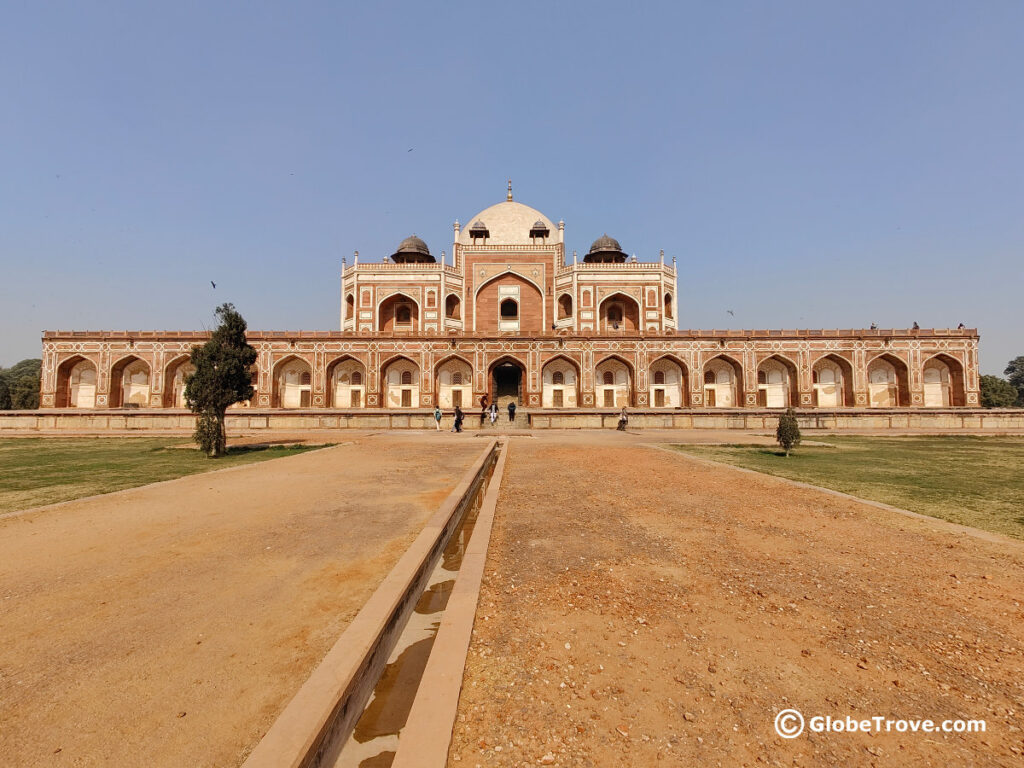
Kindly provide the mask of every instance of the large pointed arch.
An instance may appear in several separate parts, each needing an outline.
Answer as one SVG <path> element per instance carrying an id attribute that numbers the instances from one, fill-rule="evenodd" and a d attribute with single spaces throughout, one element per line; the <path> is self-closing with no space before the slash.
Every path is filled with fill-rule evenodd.
<path id="1" fill-rule="evenodd" d="M 556 353 L 542 362 L 541 371 L 542 407 L 555 408 L 566 408 L 577 407 L 581 404 L 582 364 L 568 355 L 561 353 Z M 566 376 L 567 370 L 573 375 L 571 381 Z"/>
<path id="2" fill-rule="evenodd" d="M 473 363 L 463 355 L 455 352 L 453 352 L 446 355 L 437 362 L 434 367 L 435 374 L 440 367 L 445 363 L 455 359 L 459 360 L 470 366 L 472 371 Z"/>
<path id="3" fill-rule="evenodd" d="M 62 361 L 57 367 L 56 376 L 55 406 L 59 408 L 94 408 L 95 404 L 99 370 L 95 362 L 91 359 L 82 355 L 76 354 Z M 91 382 L 86 382 L 85 387 L 91 387 L 91 392 L 83 392 L 81 382 L 73 381 L 74 375 L 79 375 L 84 370 L 89 370 Z"/>
<path id="4" fill-rule="evenodd" d="M 419 363 L 408 356 L 403 354 L 395 354 L 381 364 L 379 376 L 382 407 L 405 408 L 415 408 L 420 406 L 419 399 L 422 386 L 421 380 L 424 373 Z"/>
<path id="5" fill-rule="evenodd" d="M 685 376 L 689 376 L 689 367 L 685 360 L 683 360 L 678 354 L 667 352 L 657 356 L 651 361 L 651 365 L 661 360 L 666 359 L 671 361 L 680 366 Z"/>
<path id="6" fill-rule="evenodd" d="M 894 407 L 908 407 L 911 403 L 909 380 L 909 366 L 902 358 L 889 352 L 884 352 L 877 355 L 868 361 L 865 369 L 868 375 L 869 399 L 869 407 L 872 403 L 871 392 L 871 377 L 873 366 L 880 361 L 884 361 L 893 367 L 896 379 L 895 398 Z"/>
<path id="7" fill-rule="evenodd" d="M 180 382 L 180 386 L 184 386 L 183 377 L 178 377 L 179 370 L 187 376 L 187 368 L 190 364 L 191 356 L 190 352 L 183 352 L 172 357 L 164 366 L 162 378 L 162 403 L 164 408 L 173 408 L 180 407 L 182 393 L 177 389 L 176 382 Z"/>
<path id="8" fill-rule="evenodd" d="M 504 398 L 511 399 L 519 405 L 524 404 L 527 387 L 529 369 L 527 363 L 512 354 L 503 354 L 488 362 L 487 371 L 487 393 L 490 402 L 497 403 Z M 505 366 L 513 366 L 519 370 L 518 380 L 514 380 L 514 376 L 503 370 Z"/>
<path id="9" fill-rule="evenodd" d="M 722 361 L 732 367 L 740 385 L 743 386 L 743 368 L 742 363 L 730 354 L 725 352 L 720 352 L 704 361 L 702 368 L 702 372 L 707 370 L 709 364 L 715 361 Z"/>
<path id="10" fill-rule="evenodd" d="M 299 354 L 289 353 L 274 362 L 271 373 L 272 383 L 272 394 L 271 405 L 275 408 L 303 408 L 311 406 L 313 366 L 311 361 Z M 283 381 L 287 368 L 294 365 L 299 378 L 297 381 Z M 308 383 L 304 383 L 303 373 L 308 374 L 309 378 Z M 300 371 L 300 367 L 306 370 Z"/>
<path id="11" fill-rule="evenodd" d="M 381 377 L 387 369 L 395 363 L 401 360 L 407 361 L 416 367 L 419 372 L 421 367 L 419 362 L 405 353 L 395 353 L 379 363 L 379 370 Z"/>
<path id="12" fill-rule="evenodd" d="M 148 407 L 152 383 L 152 367 L 150 363 L 135 354 L 127 354 L 112 364 L 110 375 L 109 407 L 113 408 L 130 407 Z M 141 371 L 144 366 L 146 383 L 124 382 L 124 375 L 126 371 Z"/>
<path id="13" fill-rule="evenodd" d="M 935 361 L 940 362 L 946 366 L 949 372 L 950 381 L 949 402 L 952 407 L 966 406 L 966 383 L 963 363 L 955 357 L 941 352 L 932 355 L 922 362 L 922 381 L 924 381 L 925 372 L 929 367 L 929 363 Z"/>
<path id="14" fill-rule="evenodd" d="M 741 362 L 728 353 L 722 352 L 712 356 L 703 362 L 700 373 L 703 393 L 703 400 L 705 407 L 742 407 L 745 393 L 744 371 Z M 730 382 L 720 382 L 718 372 L 727 370 L 731 371 Z M 713 374 L 714 381 L 709 380 L 709 374 Z"/>
<path id="15" fill-rule="evenodd" d="M 649 402 L 652 407 L 687 407 L 689 401 L 690 377 L 689 368 L 685 361 L 675 354 L 669 353 L 664 353 L 652 360 L 648 367 L 648 388 L 650 392 L 650 398 Z M 656 380 L 656 374 L 659 368 L 659 364 L 664 362 L 673 364 L 679 368 L 680 378 L 678 396 L 674 398 L 669 395 L 675 393 L 670 390 L 671 385 L 666 383 L 659 384 Z M 656 390 L 660 387 L 666 388 L 663 396 L 665 400 L 665 405 L 657 406 L 658 395 Z M 678 405 L 670 405 L 674 399 L 678 399 Z"/>
<path id="16" fill-rule="evenodd" d="M 509 276 L 514 276 L 532 285 L 543 298 L 546 294 L 540 283 L 530 277 L 514 270 L 507 269 L 488 278 L 474 288 L 474 299 L 489 285 L 496 281 Z"/>
<path id="17" fill-rule="evenodd" d="M 620 291 L 618 291 L 601 299 L 598 304 L 598 318 L 600 333 L 606 334 L 620 335 L 626 333 L 638 333 L 642 328 L 642 308 L 640 302 L 634 297 Z M 611 316 L 612 308 L 616 305 L 620 306 L 622 312 L 621 317 Z"/>
<path id="18" fill-rule="evenodd" d="M 541 364 L 542 368 L 557 360 L 564 360 L 576 369 L 577 374 L 581 376 L 582 370 L 582 365 L 581 361 L 564 352 L 558 352 L 543 360 Z"/>
<path id="19" fill-rule="evenodd" d="M 419 331 L 422 326 L 423 316 L 422 308 L 419 301 L 409 294 L 403 291 L 397 291 L 383 298 L 378 302 L 375 315 L 377 320 L 377 327 L 378 333 L 387 333 L 400 334 Z M 408 307 L 410 313 L 407 323 L 402 316 L 402 307 Z"/>
<path id="20" fill-rule="evenodd" d="M 629 359 L 618 353 L 609 353 L 595 363 L 595 369 L 608 361 L 613 359 L 623 363 L 629 369 L 631 376 L 635 377 L 636 369 L 635 371 L 635 366 Z"/>
<path id="21" fill-rule="evenodd" d="M 613 353 L 605 356 L 595 363 L 594 370 L 594 388 L 598 407 L 611 407 L 618 408 L 634 405 L 636 382 L 636 368 L 629 360 L 618 354 Z M 626 371 L 625 383 L 621 381 L 615 373 L 613 363 L 617 363 L 625 367 Z M 612 373 L 610 382 L 606 380 L 605 373 Z"/>
<path id="22" fill-rule="evenodd" d="M 472 398 L 474 389 L 474 369 L 470 360 L 460 354 L 453 352 L 440 359 L 434 366 L 433 372 L 434 392 L 434 405 L 448 410 L 457 406 L 464 408 L 473 408 Z"/>
<path id="23" fill-rule="evenodd" d="M 542 285 L 537 281 L 514 270 L 506 270 L 486 279 L 474 288 L 471 299 L 472 330 L 476 332 L 517 333 L 544 333 L 548 316 L 548 298 Z M 511 307 L 510 302 L 514 303 L 514 316 L 503 315 L 502 309 Z M 503 293 L 502 288 L 515 289 L 515 291 Z"/>
<path id="24" fill-rule="evenodd" d="M 758 382 L 758 404 L 763 407 L 767 407 L 769 403 L 765 401 L 765 386 L 762 381 L 762 367 L 766 370 L 771 367 L 764 364 L 773 362 L 785 369 L 787 382 L 785 386 L 784 401 L 781 405 L 776 403 L 771 407 L 796 407 L 800 406 L 799 387 L 799 366 L 786 355 L 778 352 L 773 352 L 759 360 L 756 367 Z"/>
<path id="25" fill-rule="evenodd" d="M 327 391 L 326 400 L 332 408 L 356 408 L 365 407 L 366 402 L 365 393 L 367 385 L 367 374 L 365 362 L 348 352 L 335 357 L 329 361 L 325 369 L 325 387 Z M 345 381 L 339 380 L 338 373 L 345 373 Z"/>
<path id="26" fill-rule="evenodd" d="M 852 362 L 838 353 L 830 352 L 819 357 L 812 365 L 812 386 L 815 390 L 815 407 L 825 407 L 818 402 L 821 383 L 818 378 L 822 365 L 830 362 L 840 369 L 841 377 L 841 386 L 837 388 L 835 407 L 852 407 L 856 402 L 855 398 L 853 368 Z"/>

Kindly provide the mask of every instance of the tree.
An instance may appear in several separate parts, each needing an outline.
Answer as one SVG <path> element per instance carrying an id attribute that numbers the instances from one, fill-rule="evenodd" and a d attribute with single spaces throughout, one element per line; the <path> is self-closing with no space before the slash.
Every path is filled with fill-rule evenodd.
<path id="1" fill-rule="evenodd" d="M 191 348 L 190 360 L 196 371 L 185 380 L 185 398 L 190 409 L 198 416 L 194 438 L 201 448 L 211 458 L 222 456 L 226 449 L 225 411 L 230 405 L 251 399 L 254 393 L 250 380 L 250 369 L 257 359 L 257 351 L 245 340 L 246 322 L 230 303 L 225 303 L 215 310 L 220 322 L 205 345 Z"/>
<path id="2" fill-rule="evenodd" d="M 40 382 L 38 377 L 24 376 L 14 381 L 12 385 L 9 385 L 10 391 L 11 407 L 16 410 L 34 410 L 39 407 L 40 391 Z"/>
<path id="3" fill-rule="evenodd" d="M 1009 362 L 1004 372 L 1008 379 L 1010 384 L 1016 388 L 1018 394 L 1016 405 L 1024 407 L 1024 356 L 1018 356 Z"/>
<path id="4" fill-rule="evenodd" d="M 981 407 L 991 408 L 1013 407 L 1017 401 L 1019 394 L 1017 389 L 1008 381 L 997 376 L 983 375 L 980 380 Z"/>
<path id="5" fill-rule="evenodd" d="M 34 410 L 39 407 L 40 378 L 41 374 L 41 359 L 33 358 L 20 361 L 8 369 L 0 369 L 0 381 L 2 385 L 0 389 L 0 409 Z"/>
<path id="6" fill-rule="evenodd" d="M 792 448 L 799 444 L 801 438 L 797 419 L 792 408 L 788 408 L 784 414 L 780 416 L 776 433 L 776 439 L 785 452 L 787 458 Z"/>

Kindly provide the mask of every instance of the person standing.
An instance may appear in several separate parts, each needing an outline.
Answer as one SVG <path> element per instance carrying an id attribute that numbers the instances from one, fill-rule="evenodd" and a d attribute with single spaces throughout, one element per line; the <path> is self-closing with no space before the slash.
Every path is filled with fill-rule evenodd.
<path id="1" fill-rule="evenodd" d="M 625 431 L 628 421 L 628 415 L 626 406 L 623 406 L 622 410 L 621 410 L 617 428 L 618 431 Z"/>
<path id="2" fill-rule="evenodd" d="M 462 433 L 462 423 L 464 418 L 464 414 L 459 406 L 456 406 L 455 411 L 453 431 L 457 433 Z"/>
<path id="3" fill-rule="evenodd" d="M 488 396 L 485 392 L 480 398 L 480 426 L 482 429 L 488 410 Z"/>
<path id="4" fill-rule="evenodd" d="M 439 406 L 435 406 L 434 413 L 433 414 L 437 431 L 440 431 L 441 427 L 442 413 Z"/>
<path id="5" fill-rule="evenodd" d="M 494 426 L 497 420 L 498 416 L 498 408 L 496 403 L 491 403 L 488 410 L 490 425 Z"/>
<path id="6" fill-rule="evenodd" d="M 509 422 L 514 422 L 516 409 L 516 405 L 514 401 L 509 401 L 507 408 L 508 408 L 508 414 Z"/>

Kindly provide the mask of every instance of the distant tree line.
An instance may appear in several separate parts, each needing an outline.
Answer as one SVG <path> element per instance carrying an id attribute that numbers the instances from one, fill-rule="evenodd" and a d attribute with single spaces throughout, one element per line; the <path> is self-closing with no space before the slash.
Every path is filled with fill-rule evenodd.
<path id="1" fill-rule="evenodd" d="M 39 407 L 41 364 L 41 359 L 24 359 L 9 368 L 0 367 L 0 410 L 31 410 Z"/>
<path id="2" fill-rule="evenodd" d="M 996 376 L 985 375 L 980 378 L 981 405 L 986 408 L 1007 407 L 1024 407 L 1024 356 L 1018 356 L 1009 362 L 1004 372 L 1006 379 Z"/>

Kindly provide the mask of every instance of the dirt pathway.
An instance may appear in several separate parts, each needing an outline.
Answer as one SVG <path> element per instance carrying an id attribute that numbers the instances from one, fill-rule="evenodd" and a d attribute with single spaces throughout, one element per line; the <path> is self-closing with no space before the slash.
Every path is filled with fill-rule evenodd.
<path id="1" fill-rule="evenodd" d="M 333 448 L 213 474 L 199 475 L 0 520 L 0 766 L 237 766 L 485 445 L 478 441 L 447 441 L 442 461 L 403 436 L 380 436 Z"/>
<path id="2" fill-rule="evenodd" d="M 831 496 L 640 446 L 570 445 L 514 438 L 505 477 L 449 761 L 450 766 L 544 765 L 581 766 L 899 766 L 1024 766 L 1024 548 L 935 531 L 929 524 Z M 794 707 L 807 717 L 985 719 L 984 734 L 810 733 L 785 741 L 772 728 L 777 711 Z"/>

